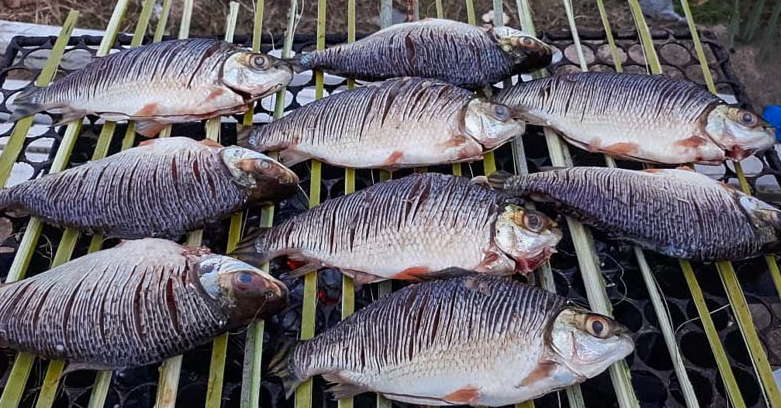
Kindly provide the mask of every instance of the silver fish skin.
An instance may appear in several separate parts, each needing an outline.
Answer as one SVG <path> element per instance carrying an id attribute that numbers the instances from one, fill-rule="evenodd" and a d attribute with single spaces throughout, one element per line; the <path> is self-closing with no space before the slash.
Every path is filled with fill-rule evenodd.
<path id="1" fill-rule="evenodd" d="M 522 72 L 532 72 L 550 64 L 553 52 L 549 46 L 533 36 L 508 27 L 484 28 L 450 20 L 438 19 L 426 19 L 421 21 L 393 25 L 358 41 L 296 56 L 291 62 L 296 70 L 321 69 L 332 74 L 373 81 L 405 76 L 437 79 L 470 89 L 485 87 Z"/>
<path id="2" fill-rule="evenodd" d="M 552 127 L 570 143 L 585 150 L 607 154 L 621 159 L 664 164 L 720 164 L 727 159 L 740 160 L 756 152 L 768 149 L 775 143 L 775 130 L 753 112 L 730 105 L 698 85 L 684 80 L 652 75 L 589 72 L 555 76 L 517 84 L 500 92 L 493 100 L 515 108 L 518 116 L 531 124 Z"/>
<path id="3" fill-rule="evenodd" d="M 220 219 L 242 208 L 248 203 L 272 200 L 287 196 L 294 192 L 298 181 L 296 174 L 265 155 L 239 147 L 223 147 L 215 142 L 206 141 L 200 142 L 183 137 L 148 140 L 144 145 L 86 164 L 0 190 L 0 210 L 17 210 L 40 218 L 48 223 L 85 232 L 128 239 L 146 237 L 176 237 Z"/>
<path id="4" fill-rule="evenodd" d="M 493 185 L 509 193 L 551 203 L 561 212 L 617 238 L 627 240 L 647 249 L 673 257 L 697 261 L 721 261 L 745 259 L 778 250 L 781 228 L 781 212 L 768 204 L 704 175 L 688 170 L 671 169 L 638 171 L 611 168 L 589 167 L 575 167 L 520 176 L 497 174 L 489 177 Z"/>
<path id="5" fill-rule="evenodd" d="M 246 238 L 232 255 L 257 265 L 281 256 L 306 264 L 283 277 L 298 277 L 322 267 L 339 268 L 342 273 L 355 279 L 357 285 L 389 279 L 414 280 L 424 278 L 427 274 L 449 267 L 466 267 L 485 273 L 505 275 L 515 272 L 528 273 L 549 258 L 562 235 L 550 219 L 540 213 L 504 203 L 503 196 L 484 186 L 475 184 L 466 178 L 431 173 L 411 175 L 400 179 L 378 184 L 349 195 L 329 200 L 314 208 Z"/>
<path id="6" fill-rule="evenodd" d="M 283 380 L 288 396 L 304 380 L 319 374 L 335 384 L 330 390 L 336 400 L 369 391 L 377 392 L 392 400 L 427 406 L 469 405 L 474 406 L 504 406 L 532 399 L 591 378 L 632 352 L 633 344 L 628 329 L 610 318 L 568 306 L 564 298 L 538 288 L 501 277 L 464 273 L 449 278 L 414 284 L 370 304 L 313 339 L 301 342 L 277 356 L 271 364 L 273 372 Z"/>
<path id="7" fill-rule="evenodd" d="M 514 119 L 512 110 L 503 105 L 476 98 L 472 92 L 441 81 L 416 78 L 402 78 L 339 93 L 306 105 L 279 120 L 256 128 L 240 145 L 262 152 L 279 151 L 279 161 L 288 167 L 311 158 L 342 167 L 393 169 L 480 160 L 483 154 L 524 133 L 525 123 Z"/>
<path id="8" fill-rule="evenodd" d="M 11 121 L 42 111 L 58 112 L 64 114 L 61 123 L 66 123 L 90 114 L 98 115 L 108 120 L 137 120 L 136 131 L 144 136 L 155 136 L 166 124 L 200 120 L 228 114 L 245 112 L 249 102 L 262 98 L 287 85 L 292 78 L 292 68 L 282 61 L 261 53 L 254 53 L 227 42 L 208 39 L 186 39 L 161 42 L 125 50 L 102 57 L 46 87 L 31 87 L 16 96 Z"/>
<path id="9" fill-rule="evenodd" d="M 123 369 L 154 363 L 182 353 L 205 343 L 224 331 L 246 324 L 256 316 L 264 319 L 279 311 L 286 305 L 287 290 L 283 284 L 261 270 L 226 256 L 210 254 L 207 249 L 181 246 L 173 242 L 159 239 L 143 239 L 123 242 L 116 247 L 86 255 L 40 274 L 14 283 L 0 285 L 0 345 L 32 353 L 51 359 L 64 359 L 69 361 L 68 371 L 83 369 Z"/>

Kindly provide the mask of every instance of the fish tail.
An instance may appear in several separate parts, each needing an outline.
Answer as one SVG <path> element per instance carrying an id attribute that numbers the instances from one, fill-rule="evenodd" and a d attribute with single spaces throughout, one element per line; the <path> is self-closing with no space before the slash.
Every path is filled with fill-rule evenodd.
<path id="1" fill-rule="evenodd" d="M 290 398 L 299 384 L 305 380 L 305 378 L 301 378 L 296 374 L 295 367 L 294 352 L 300 342 L 286 338 L 269 364 L 269 369 L 271 374 L 281 379 L 285 390 L 286 398 Z"/>
<path id="2" fill-rule="evenodd" d="M 514 175 L 511 173 L 501 170 L 500 170 L 493 173 L 487 177 L 488 183 L 493 189 L 501 191 L 505 190 L 507 181 L 511 179 Z"/>
<path id="3" fill-rule="evenodd" d="M 15 204 L 16 204 L 12 193 L 13 188 L 2 188 L 0 191 L 0 211 L 4 211 L 7 210 Z"/>
<path id="4" fill-rule="evenodd" d="M 309 54 L 300 53 L 291 58 L 286 58 L 282 60 L 289 64 L 295 73 L 299 73 L 308 70 L 312 68 L 308 65 L 311 61 L 311 57 L 309 57 Z"/>
<path id="5" fill-rule="evenodd" d="M 40 101 L 42 87 L 38 87 L 34 85 L 30 85 L 17 95 L 13 103 L 13 112 L 9 118 L 9 122 L 14 122 L 20 119 L 46 110 L 48 107 Z"/>
<path id="6" fill-rule="evenodd" d="M 236 248 L 232 251 L 228 255 L 253 265 L 260 267 L 269 259 L 268 253 L 265 248 L 266 235 L 270 228 L 266 227 L 262 227 L 248 234 L 237 244 Z"/>

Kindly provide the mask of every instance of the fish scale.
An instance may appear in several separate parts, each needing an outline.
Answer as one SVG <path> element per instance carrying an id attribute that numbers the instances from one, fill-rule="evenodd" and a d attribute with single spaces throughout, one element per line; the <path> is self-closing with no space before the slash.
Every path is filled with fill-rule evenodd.
<path id="1" fill-rule="evenodd" d="M 576 167 L 568 169 L 544 172 L 510 178 L 504 185 L 508 192 L 552 202 L 561 211 L 614 236 L 632 241 L 643 247 L 675 257 L 703 261 L 730 260 L 751 257 L 776 244 L 776 221 L 754 221 L 749 216 L 752 210 L 743 206 L 741 201 L 750 199 L 738 191 L 702 175 L 683 170 L 657 170 L 645 172 L 603 168 Z M 729 239 L 723 236 L 722 231 L 732 231 Z M 683 227 L 687 234 L 679 233 Z"/>

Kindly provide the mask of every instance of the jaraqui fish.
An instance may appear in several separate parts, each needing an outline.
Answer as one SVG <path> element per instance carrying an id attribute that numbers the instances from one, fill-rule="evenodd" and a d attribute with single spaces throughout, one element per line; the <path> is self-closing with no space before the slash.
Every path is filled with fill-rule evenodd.
<path id="1" fill-rule="evenodd" d="M 91 233 L 123 238 L 158 237 L 175 237 L 202 227 L 241 209 L 249 202 L 262 202 L 286 197 L 294 192 L 298 182 L 296 174 L 264 154 L 235 146 L 225 147 L 208 140 L 200 142 L 183 137 L 150 140 L 138 147 L 70 169 L 31 180 L 0 191 L 0 210 L 16 210 L 39 217 L 48 223 Z"/>

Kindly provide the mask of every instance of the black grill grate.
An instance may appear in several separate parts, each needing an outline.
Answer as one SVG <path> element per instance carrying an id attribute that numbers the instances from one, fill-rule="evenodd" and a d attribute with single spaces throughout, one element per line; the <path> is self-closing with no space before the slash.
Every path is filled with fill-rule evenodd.
<path id="1" fill-rule="evenodd" d="M 614 305 L 616 318 L 635 332 L 636 352 L 628 358 L 637 395 L 643 407 L 669 407 L 684 406 L 675 375 L 631 247 L 594 232 L 608 294 Z M 676 260 L 649 253 L 645 254 L 667 299 L 678 342 L 701 406 L 722 407 L 728 403 L 702 326 L 695 320 L 698 315 Z M 781 365 L 781 327 L 781 306 L 763 259 L 735 263 L 756 323 L 773 367 Z M 0 68 L 1 101 L 0 113 L 9 113 L 8 100 L 18 89 L 8 89 L 9 78 L 32 80 L 38 71 L 29 68 L 31 58 L 44 56 L 54 43 L 54 37 L 16 37 L 9 45 Z M 712 314 L 735 370 L 737 379 L 749 407 L 757 407 L 765 404 L 739 331 L 728 306 Z M 661 31 L 652 33 L 666 74 L 704 84 L 690 34 Z M 153 406 L 158 377 L 158 365 L 119 372 L 113 378 L 106 406 Z M 211 347 L 210 343 L 185 355 L 177 402 L 179 406 L 202 405 L 206 394 Z M 298 337 L 303 291 L 302 281 L 286 282 L 291 290 L 291 307 L 265 324 L 263 361 L 267 364 L 282 337 Z M 46 132 L 29 134 L 17 163 L 32 179 L 47 171 L 62 135 L 50 127 Z M 557 292 L 586 305 L 585 292 L 570 238 L 567 233 L 552 263 Z M 329 270 L 319 272 L 316 333 L 340 321 L 341 278 L 337 272 Z M 727 51 L 705 32 L 703 42 L 719 92 L 734 94 L 739 101 L 748 102 L 731 69 Z M 245 335 L 240 332 L 230 336 L 223 393 L 226 406 L 239 406 Z M 66 375 L 54 406 L 71 407 L 86 406 L 95 375 L 91 371 Z M 604 32 L 582 32 L 581 37 L 590 70 L 612 70 L 613 65 Z M 711 311 L 729 303 L 712 265 L 694 265 Z M 567 32 L 541 33 L 542 39 L 563 51 L 564 59 L 550 70 L 557 73 L 579 71 L 571 35 Z M 627 72 L 646 72 L 640 43 L 636 33 L 616 33 L 617 46 L 626 58 L 622 61 Z M 616 401 L 608 375 L 604 374 L 582 385 L 586 406 L 615 406 Z M 28 271 L 28 276 L 47 269 L 62 231 L 46 226 Z M 307 163 L 293 168 L 302 176 L 301 193 L 279 204 L 275 218 L 277 222 L 306 209 L 309 175 Z M 101 127 L 90 117 L 71 156 L 69 167 L 89 161 Z M 550 164 L 541 129 L 532 127 L 524 139 L 530 169 Z M 14 251 L 0 252 L 0 277 L 5 278 L 28 218 L 3 215 L 12 221 L 14 235 L 1 244 Z M 322 188 L 324 199 L 339 196 L 344 192 L 344 170 L 323 165 Z M 263 380 L 260 403 L 265 407 L 292 407 L 292 400 L 285 400 L 280 384 L 275 379 Z M 287 90 L 291 101 L 286 110 L 297 108 L 314 89 L 314 78 L 298 77 Z M 38 359 L 33 368 L 21 405 L 33 407 L 47 366 Z M 203 243 L 219 253 L 225 250 L 228 227 L 226 222 L 205 229 Z M 76 52 L 93 54 L 101 37 L 72 37 L 64 58 Z M 575 165 L 604 165 L 603 157 L 572 148 Z M 9 350 L 0 350 L 0 386 L 6 383 L 15 353 Z M 319 377 L 315 382 L 313 407 L 336 406 L 324 393 L 325 385 Z M 205 138 L 204 127 L 200 124 L 177 125 L 171 134 Z M 513 170 L 512 154 L 509 144 L 496 152 L 497 168 Z M 366 287 L 356 292 L 356 310 L 377 297 L 376 288 Z M 357 190 L 380 180 L 378 172 L 356 171 Z M 49 138 L 55 142 L 48 160 L 36 161 L 31 154 Z M 558 407 L 560 398 L 566 403 L 565 393 L 547 395 L 536 402 L 538 407 Z M 767 157 L 760 175 L 748 179 L 753 186 L 758 176 L 775 173 L 778 157 L 774 154 Z M 297 36 L 293 49 L 297 52 L 315 47 L 315 36 Z M 222 144 L 234 143 L 237 129 L 234 124 L 222 123 Z M 346 87 L 343 80 L 326 78 L 325 89 L 328 94 Z M 126 127 L 118 125 L 109 153 L 117 153 Z M 256 106 L 256 118 L 270 117 L 273 104 L 267 101 Z M 260 225 L 259 209 L 249 209 L 246 219 L 247 227 Z M 464 176 L 483 174 L 480 162 L 462 166 Z M 375 396 L 367 394 L 356 397 L 356 407 L 373 406 Z M 73 257 L 85 254 L 90 237 L 81 237 Z M 0 125 L 0 144 L 12 133 L 11 123 Z M 131 37 L 120 35 L 114 48 L 128 47 Z M 326 38 L 328 45 L 346 41 L 345 35 L 333 35 Z M 735 181 L 737 177 L 728 166 L 723 166 L 724 179 Z M 271 50 L 272 37 L 263 38 L 263 51 Z M 428 170 L 450 173 L 450 166 L 437 166 Z M 248 36 L 237 36 L 236 42 L 249 46 Z M 274 264 L 271 269 L 275 274 L 287 266 Z M 621 167 L 638 168 L 637 163 L 621 163 Z M 394 177 L 405 175 L 410 170 L 397 172 Z M 68 65 L 62 71 L 79 67 Z"/>

